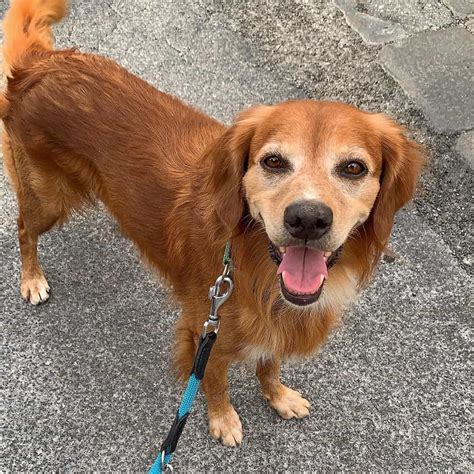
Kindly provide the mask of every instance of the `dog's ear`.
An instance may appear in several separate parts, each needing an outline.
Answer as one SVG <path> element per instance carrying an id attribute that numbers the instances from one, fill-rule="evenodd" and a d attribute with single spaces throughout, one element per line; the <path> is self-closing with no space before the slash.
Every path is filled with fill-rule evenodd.
<path id="1" fill-rule="evenodd" d="M 404 128 L 395 123 L 392 119 L 382 114 L 374 114 L 370 118 L 375 129 L 379 136 L 382 161 L 382 170 L 380 180 L 380 189 L 368 220 L 364 223 L 361 235 L 367 239 L 367 267 L 364 273 L 367 278 L 371 276 L 389 240 L 396 212 L 408 202 L 414 195 L 421 168 L 425 161 L 424 154 L 421 147 L 412 140 L 406 137 Z"/>
<path id="2" fill-rule="evenodd" d="M 242 180 L 247 169 L 251 142 L 258 124 L 266 115 L 271 107 L 259 105 L 240 113 L 231 127 L 224 132 L 210 147 L 206 152 L 204 158 L 210 172 L 207 183 L 207 192 L 212 200 L 208 214 L 216 230 L 220 229 L 225 231 L 227 237 L 235 232 L 244 214 L 245 208 L 244 197 L 242 191 Z"/>

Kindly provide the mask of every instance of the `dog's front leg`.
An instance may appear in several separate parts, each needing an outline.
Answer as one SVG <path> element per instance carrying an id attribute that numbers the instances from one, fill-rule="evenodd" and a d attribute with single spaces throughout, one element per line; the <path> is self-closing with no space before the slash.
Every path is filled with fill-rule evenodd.
<path id="1" fill-rule="evenodd" d="M 259 379 L 264 397 L 268 400 L 269 404 L 281 417 L 286 419 L 297 418 L 301 418 L 309 415 L 310 404 L 306 399 L 302 397 L 300 393 L 287 387 L 280 382 L 280 360 L 275 358 L 270 360 L 258 361 L 256 372 Z"/>
<path id="2" fill-rule="evenodd" d="M 209 431 L 211 436 L 217 440 L 221 440 L 224 445 L 229 446 L 235 446 L 241 443 L 242 439 L 242 426 L 238 415 L 231 403 L 228 391 L 228 370 L 231 360 L 219 353 L 217 346 L 210 358 L 205 371 L 205 376 L 203 380 L 202 387 L 208 403 L 208 409 Z"/>

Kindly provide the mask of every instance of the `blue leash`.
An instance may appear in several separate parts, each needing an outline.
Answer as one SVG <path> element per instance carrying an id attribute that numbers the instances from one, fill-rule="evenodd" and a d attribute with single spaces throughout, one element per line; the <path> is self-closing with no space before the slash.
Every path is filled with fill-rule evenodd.
<path id="1" fill-rule="evenodd" d="M 191 372 L 182 400 L 173 423 L 164 442 L 161 444 L 160 452 L 149 471 L 149 474 L 160 474 L 164 471 L 168 470 L 172 471 L 171 462 L 179 440 L 199 389 L 212 348 L 216 340 L 219 327 L 219 322 L 218 311 L 220 307 L 230 296 L 233 290 L 233 282 L 230 276 L 232 269 L 232 261 L 230 253 L 230 242 L 227 242 L 223 259 L 224 269 L 223 273 L 217 279 L 214 285 L 209 289 L 209 298 L 211 301 L 211 309 L 207 320 L 204 324 L 203 329 Z"/>
<path id="2" fill-rule="evenodd" d="M 177 413 L 171 429 L 165 441 L 162 445 L 160 454 L 156 459 L 149 471 L 149 474 L 158 474 L 165 470 L 170 466 L 177 443 L 186 422 L 199 388 L 201 380 L 197 378 L 193 372 L 190 377 L 180 406 Z"/>

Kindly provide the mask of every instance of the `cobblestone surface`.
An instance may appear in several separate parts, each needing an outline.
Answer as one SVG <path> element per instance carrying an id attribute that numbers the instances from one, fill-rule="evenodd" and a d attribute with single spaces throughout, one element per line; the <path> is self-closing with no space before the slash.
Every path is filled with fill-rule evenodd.
<path id="1" fill-rule="evenodd" d="M 474 169 L 474 131 L 470 131 L 460 135 L 457 140 L 456 145 L 456 151 L 468 162 L 470 166 Z"/>
<path id="2" fill-rule="evenodd" d="M 387 45 L 381 50 L 380 60 L 385 67 L 396 79 L 407 92 L 420 106 L 429 119 L 434 128 L 441 132 L 456 132 L 470 129 L 474 127 L 474 96 L 473 92 L 474 46 L 473 36 L 464 27 L 456 27 L 415 36 L 397 45 Z"/>
<path id="3" fill-rule="evenodd" d="M 379 44 L 402 39 L 412 34 L 432 29 L 437 29 L 451 23 L 453 19 L 450 10 L 440 2 L 436 1 L 426 2 L 418 2 L 407 0 L 392 0 L 388 1 L 374 0 L 334 0 L 334 4 L 343 11 L 348 24 L 357 31 L 368 44 Z"/>
<path id="4" fill-rule="evenodd" d="M 474 14 L 474 0 L 445 0 L 445 2 L 449 7 L 455 15 L 461 18 Z"/>
<path id="5" fill-rule="evenodd" d="M 342 11 L 349 26 L 359 33 L 365 43 L 372 45 L 388 44 L 381 51 L 380 62 L 423 111 L 436 130 L 449 133 L 472 129 L 473 125 L 473 116 L 472 71 L 474 67 L 474 40 L 472 36 L 472 25 L 474 10 L 474 0 L 425 1 L 415 2 L 408 0 L 392 0 L 388 2 L 380 0 L 333 0 L 336 7 Z"/>

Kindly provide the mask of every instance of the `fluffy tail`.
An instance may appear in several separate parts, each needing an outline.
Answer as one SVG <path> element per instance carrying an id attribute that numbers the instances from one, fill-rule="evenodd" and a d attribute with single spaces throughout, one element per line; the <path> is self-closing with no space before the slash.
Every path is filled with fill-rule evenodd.
<path id="1" fill-rule="evenodd" d="M 6 13 L 3 24 L 4 40 L 4 69 L 7 76 L 11 75 L 12 70 L 23 54 L 30 50 L 49 50 L 53 48 L 54 38 L 51 28 L 52 24 L 57 22 L 65 16 L 68 4 L 67 0 L 11 0 L 10 8 Z"/>

